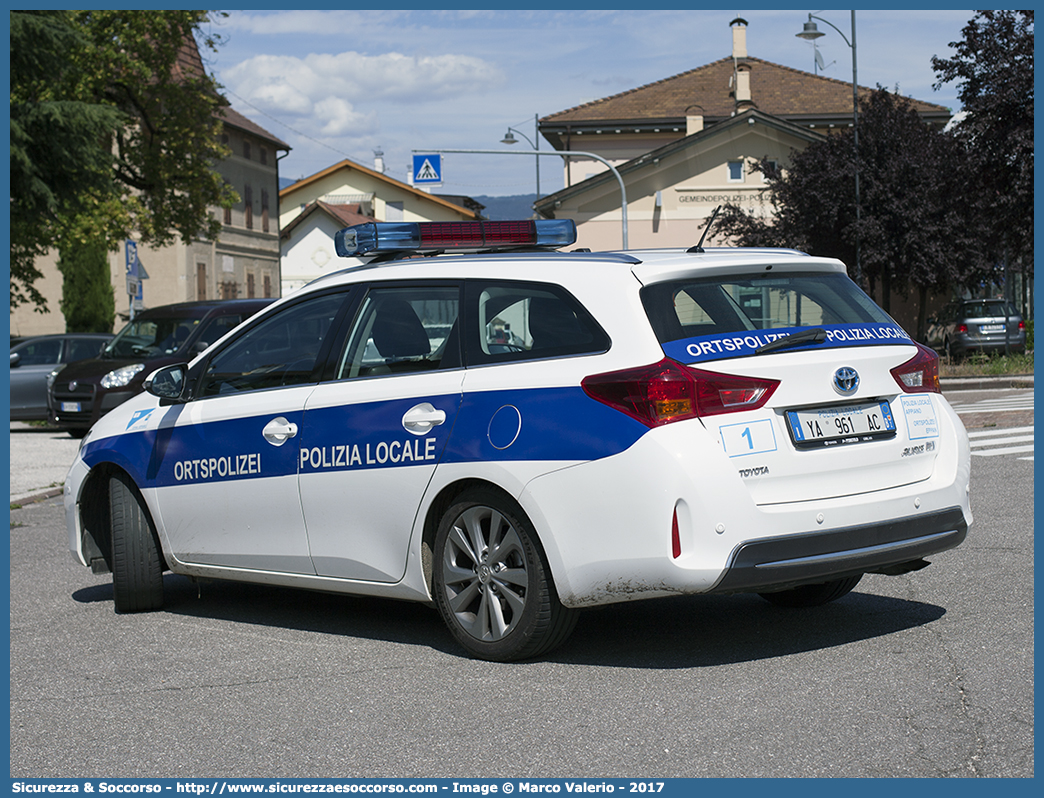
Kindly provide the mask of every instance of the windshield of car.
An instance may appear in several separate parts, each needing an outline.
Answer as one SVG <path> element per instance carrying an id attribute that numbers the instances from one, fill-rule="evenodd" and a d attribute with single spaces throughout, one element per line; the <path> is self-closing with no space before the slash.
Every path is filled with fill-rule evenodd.
<path id="1" fill-rule="evenodd" d="M 104 349 L 101 356 L 105 358 L 151 358 L 174 353 L 184 344 L 200 321 L 200 318 L 174 317 L 145 317 L 129 322 Z"/>
<path id="2" fill-rule="evenodd" d="M 909 336 L 845 275 L 834 273 L 789 273 L 783 274 L 677 280 L 648 286 L 642 290 L 642 300 L 654 331 L 667 353 L 687 360 L 698 353 L 701 358 L 748 355 L 777 350 L 779 346 L 765 347 L 776 340 L 809 328 L 822 328 L 823 333 L 800 341 L 805 346 L 909 342 Z"/>

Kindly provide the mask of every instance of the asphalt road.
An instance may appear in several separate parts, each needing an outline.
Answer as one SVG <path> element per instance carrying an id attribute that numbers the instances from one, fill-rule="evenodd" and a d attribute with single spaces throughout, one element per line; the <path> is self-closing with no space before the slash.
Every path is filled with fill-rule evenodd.
<path id="1" fill-rule="evenodd" d="M 902 577 L 867 576 L 851 595 L 813 610 L 785 611 L 752 596 L 674 598 L 587 610 L 567 644 L 544 660 L 504 666 L 463 657 L 433 609 L 414 604 L 165 577 L 166 609 L 156 614 L 115 616 L 110 576 L 93 576 L 68 554 L 61 497 L 31 502 L 11 512 L 11 686 L 10 765 L 12 777 L 670 777 L 1033 777 L 1033 462 L 1016 453 L 973 458 L 974 526 L 961 548 L 932 557 L 932 567 Z M 1025 423 L 1024 408 L 995 410 L 966 395 L 968 406 Z"/>

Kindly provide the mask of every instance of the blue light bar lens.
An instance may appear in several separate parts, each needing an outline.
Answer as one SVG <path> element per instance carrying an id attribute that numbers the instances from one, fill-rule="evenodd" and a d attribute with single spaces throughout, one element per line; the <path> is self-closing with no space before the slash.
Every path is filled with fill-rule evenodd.
<path id="1" fill-rule="evenodd" d="M 529 246 L 558 247 L 572 245 L 576 240 L 576 228 L 573 220 L 537 220 L 533 221 L 390 223 L 365 223 L 340 230 L 335 236 L 335 247 L 338 257 L 354 257 L 376 252 L 415 251 L 465 251 L 495 247 Z"/>

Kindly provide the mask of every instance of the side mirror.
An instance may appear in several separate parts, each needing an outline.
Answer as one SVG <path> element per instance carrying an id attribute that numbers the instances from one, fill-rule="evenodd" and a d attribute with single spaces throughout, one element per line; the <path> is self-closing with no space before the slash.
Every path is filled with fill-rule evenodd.
<path id="1" fill-rule="evenodd" d="M 20 363 L 21 357 L 19 353 L 10 353 L 10 367 L 13 368 L 17 367 Z"/>
<path id="2" fill-rule="evenodd" d="M 152 373 L 144 382 L 145 391 L 164 400 L 175 402 L 181 399 L 185 387 L 188 368 L 186 364 L 177 364 L 161 368 Z"/>

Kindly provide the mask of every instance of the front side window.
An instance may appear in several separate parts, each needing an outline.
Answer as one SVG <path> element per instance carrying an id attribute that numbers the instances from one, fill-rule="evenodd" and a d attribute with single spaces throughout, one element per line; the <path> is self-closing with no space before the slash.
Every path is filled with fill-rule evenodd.
<path id="1" fill-rule="evenodd" d="M 560 288 L 544 284 L 501 282 L 468 285 L 469 309 L 475 308 L 468 345 L 468 363 L 481 364 L 600 352 L 607 350 L 610 342 L 607 335 L 576 299 Z"/>
<path id="2" fill-rule="evenodd" d="M 211 358 L 201 378 L 197 395 L 203 397 L 302 384 L 313 380 L 321 347 L 345 298 L 345 293 L 335 293 L 310 298 L 273 314 L 248 330 Z"/>
<path id="3" fill-rule="evenodd" d="M 381 287 L 372 289 L 364 301 L 349 335 L 339 361 L 336 378 L 345 379 L 419 372 L 457 367 L 461 365 L 457 327 L 459 308 L 459 289 L 455 286 L 421 286 L 417 287 Z"/>
<path id="4" fill-rule="evenodd" d="M 200 318 L 182 317 L 155 317 L 151 318 L 139 317 L 124 327 L 102 352 L 101 356 L 105 358 L 151 358 L 176 352 L 187 340 L 200 322 Z"/>
<path id="5" fill-rule="evenodd" d="M 58 363 L 61 349 L 61 339 L 55 338 L 28 343 L 15 350 L 20 357 L 20 365 L 45 365 Z"/>

